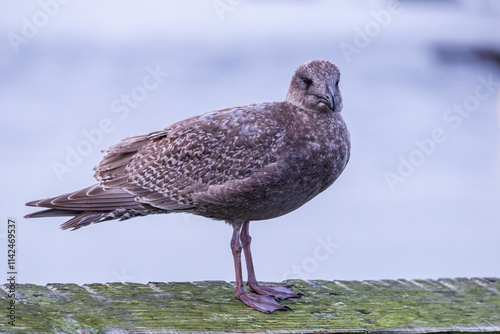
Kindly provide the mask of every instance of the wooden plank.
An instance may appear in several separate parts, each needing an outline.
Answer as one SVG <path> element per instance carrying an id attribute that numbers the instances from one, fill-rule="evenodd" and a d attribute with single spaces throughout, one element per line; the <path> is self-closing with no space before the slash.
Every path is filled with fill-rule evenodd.
<path id="1" fill-rule="evenodd" d="M 293 280 L 287 281 L 294 291 L 304 293 L 304 297 L 281 302 L 291 307 L 292 311 L 278 312 L 268 315 L 250 309 L 234 298 L 234 288 L 231 283 L 220 281 L 187 282 L 175 283 L 151 282 L 147 284 L 131 283 L 86 284 L 81 286 L 74 284 L 50 284 L 43 286 L 24 284 L 16 285 L 16 326 L 9 325 L 7 316 L 0 317 L 0 333 L 183 333 L 192 332 L 217 333 L 240 332 L 307 333 L 485 333 L 500 333 L 500 278 L 460 278 L 455 279 L 425 280 L 337 281 L 316 280 L 312 281 Z M 8 306 L 7 285 L 2 285 L 1 304 Z"/>

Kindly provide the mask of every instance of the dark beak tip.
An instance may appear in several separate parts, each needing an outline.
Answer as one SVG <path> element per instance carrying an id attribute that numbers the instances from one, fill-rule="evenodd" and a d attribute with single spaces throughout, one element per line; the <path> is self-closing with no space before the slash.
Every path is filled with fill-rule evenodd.
<path id="1" fill-rule="evenodd" d="M 330 93 L 331 94 L 328 94 L 329 105 L 331 110 L 334 111 L 335 111 L 336 103 L 335 104 L 335 99 L 334 95 Z"/>
<path id="2" fill-rule="evenodd" d="M 330 110 L 335 111 L 335 107 L 336 105 L 334 96 L 330 94 L 324 95 L 318 95 L 318 98 L 328 106 Z"/>

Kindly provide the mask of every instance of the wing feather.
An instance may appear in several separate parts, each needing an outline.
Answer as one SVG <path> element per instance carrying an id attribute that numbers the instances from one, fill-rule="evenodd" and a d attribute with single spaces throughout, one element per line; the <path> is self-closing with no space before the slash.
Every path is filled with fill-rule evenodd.
<path id="1" fill-rule="evenodd" d="M 226 186 L 239 184 L 232 192 L 244 192 L 248 190 L 237 181 L 246 179 L 276 161 L 276 152 L 283 144 L 282 126 L 273 118 L 266 114 L 276 107 L 276 103 L 253 105 L 204 114 L 175 124 L 161 135 L 157 135 L 154 139 L 142 146 L 123 169 L 124 174 L 128 176 L 128 183 L 140 188 L 149 190 L 154 193 L 140 196 L 138 200 L 156 207 L 170 209 L 172 200 L 176 202 L 183 208 L 197 207 L 196 198 L 205 198 L 216 192 L 219 199 L 214 198 L 215 202 L 220 201 L 220 191 Z M 217 187 L 219 192 L 209 191 L 210 187 Z M 252 108 L 258 108 L 260 112 L 248 112 Z M 127 186 L 127 190 L 134 194 L 134 188 Z"/>

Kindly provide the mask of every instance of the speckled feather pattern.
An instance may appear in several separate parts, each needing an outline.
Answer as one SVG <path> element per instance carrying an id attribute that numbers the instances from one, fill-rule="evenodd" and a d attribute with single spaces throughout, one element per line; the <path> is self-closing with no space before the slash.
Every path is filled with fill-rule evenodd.
<path id="1" fill-rule="evenodd" d="M 68 214 L 76 217 L 63 224 L 63 228 L 77 228 L 96 222 L 112 219 L 124 219 L 155 213 L 186 212 L 227 221 L 268 219 L 285 214 L 299 207 L 330 186 L 339 176 L 348 162 L 350 149 L 349 133 L 341 116 L 342 100 L 338 89 L 339 71 L 334 65 L 326 61 L 313 61 L 301 65 L 294 75 L 285 101 L 254 104 L 211 112 L 175 123 L 163 130 L 146 135 L 128 138 L 109 148 L 103 160 L 94 170 L 98 184 L 76 192 L 44 200 L 31 202 L 27 204 L 51 208 L 28 216 L 37 217 Z"/>

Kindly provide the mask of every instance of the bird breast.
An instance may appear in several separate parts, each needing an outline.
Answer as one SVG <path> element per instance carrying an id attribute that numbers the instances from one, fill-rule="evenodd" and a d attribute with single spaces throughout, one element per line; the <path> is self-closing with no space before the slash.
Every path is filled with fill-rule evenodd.
<path id="1" fill-rule="evenodd" d="M 279 134 L 279 136 L 264 136 L 270 143 L 248 150 L 248 154 L 256 153 L 255 157 L 249 156 L 241 160 L 250 165 L 263 160 L 256 152 L 267 152 L 272 155 L 267 164 L 256 164 L 247 177 L 231 179 L 222 184 L 210 186 L 205 191 L 194 196 L 192 201 L 203 208 L 195 213 L 208 217 L 219 219 L 265 220 L 286 214 L 301 206 L 331 185 L 344 169 L 348 160 L 350 144 L 347 129 L 339 113 L 316 113 L 297 108 L 278 108 L 274 107 L 268 115 L 267 122 L 273 126 L 266 128 L 266 132 Z"/>
<path id="2" fill-rule="evenodd" d="M 292 127 L 292 131 L 285 138 L 285 143 L 290 142 L 289 151 L 285 160 L 286 178 L 291 181 L 289 192 L 300 193 L 302 200 L 306 202 L 330 186 L 340 175 L 344 169 L 349 158 L 350 148 L 350 140 L 347 128 L 340 114 L 335 113 L 331 115 L 312 113 L 307 121 L 303 119 Z"/>

